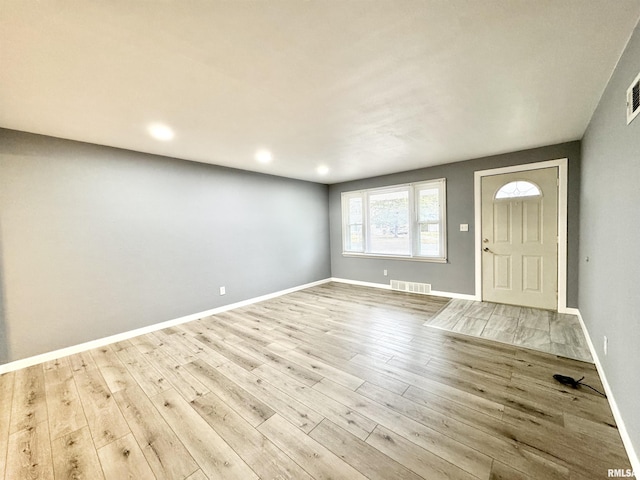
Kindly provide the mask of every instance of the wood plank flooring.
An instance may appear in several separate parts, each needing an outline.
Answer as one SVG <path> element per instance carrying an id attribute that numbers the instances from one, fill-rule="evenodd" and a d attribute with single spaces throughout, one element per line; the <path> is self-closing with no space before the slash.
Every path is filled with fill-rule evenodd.
<path id="1" fill-rule="evenodd" d="M 631 468 L 607 401 L 589 389 L 570 390 L 552 380 L 554 372 L 585 379 L 586 383 L 603 390 L 593 364 L 423 326 L 447 305 L 446 299 L 331 283 L 0 376 L 0 477 L 7 479 L 258 479 L 494 479 L 604 479 L 611 468 Z"/>

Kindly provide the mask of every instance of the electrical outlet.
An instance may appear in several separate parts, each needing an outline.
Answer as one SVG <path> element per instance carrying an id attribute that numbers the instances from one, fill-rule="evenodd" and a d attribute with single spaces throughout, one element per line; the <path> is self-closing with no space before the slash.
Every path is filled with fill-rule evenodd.
<path id="1" fill-rule="evenodd" d="M 605 357 L 608 353 L 608 340 L 607 336 L 604 336 L 603 345 L 603 349 Z"/>
<path id="2" fill-rule="evenodd" d="M 383 272 L 384 276 L 388 276 L 388 272 L 387 269 L 384 269 Z"/>
<path id="3" fill-rule="evenodd" d="M 220 295 L 225 295 L 226 293 L 226 287 L 222 286 L 219 289 Z"/>

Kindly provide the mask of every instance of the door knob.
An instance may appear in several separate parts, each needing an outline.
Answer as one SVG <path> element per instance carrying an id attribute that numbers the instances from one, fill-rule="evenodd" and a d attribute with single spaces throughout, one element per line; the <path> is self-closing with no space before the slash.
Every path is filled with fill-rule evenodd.
<path id="1" fill-rule="evenodd" d="M 483 241 L 483 243 L 487 243 L 490 241 L 486 238 L 484 238 Z"/>
<path id="2" fill-rule="evenodd" d="M 484 250 L 482 251 L 489 253 L 493 253 L 488 247 L 486 247 L 482 249 Z"/>

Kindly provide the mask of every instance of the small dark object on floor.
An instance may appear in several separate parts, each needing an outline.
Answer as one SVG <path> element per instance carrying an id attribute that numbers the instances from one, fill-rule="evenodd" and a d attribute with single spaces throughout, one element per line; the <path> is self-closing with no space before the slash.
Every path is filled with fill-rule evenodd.
<path id="1" fill-rule="evenodd" d="M 554 373 L 553 378 L 564 385 L 566 385 L 570 386 L 575 389 L 580 385 L 581 380 L 583 380 L 584 376 L 578 380 L 573 379 L 572 377 L 566 376 L 559 374 L 555 374 Z"/>
<path id="2" fill-rule="evenodd" d="M 553 374 L 553 378 L 564 385 L 570 386 L 575 389 L 581 386 L 585 386 L 593 390 L 606 398 L 606 395 L 593 387 L 581 382 L 585 378 L 584 376 L 577 380 L 571 377 L 558 374 Z"/>

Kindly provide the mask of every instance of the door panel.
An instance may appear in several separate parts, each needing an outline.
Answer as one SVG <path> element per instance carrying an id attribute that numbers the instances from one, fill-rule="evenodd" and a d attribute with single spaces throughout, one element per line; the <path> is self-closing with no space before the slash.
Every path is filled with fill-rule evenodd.
<path id="1" fill-rule="evenodd" d="M 511 260 L 511 256 L 507 255 L 493 255 L 494 263 L 494 288 L 497 289 L 510 290 L 512 286 L 511 278 L 512 274 Z"/>
<path id="2" fill-rule="evenodd" d="M 523 256 L 523 291 L 528 292 L 542 293 L 542 286 L 541 282 L 542 278 L 542 271 L 543 259 L 539 256 Z"/>
<path id="3" fill-rule="evenodd" d="M 511 223 L 512 206 L 508 203 L 503 202 L 494 204 L 494 243 L 511 243 Z"/>
<path id="4" fill-rule="evenodd" d="M 557 181 L 558 171 L 557 167 L 482 177 L 482 256 L 483 300 L 488 301 L 554 310 L 557 306 L 557 259 L 558 251 L 557 238 L 558 198 Z M 519 191 L 509 194 L 516 196 L 496 199 L 496 194 L 502 186 L 518 181 L 531 182 L 538 187 L 541 195 L 529 196 L 517 196 Z"/>
<path id="5" fill-rule="evenodd" d="M 536 244 L 541 242 L 542 216 L 540 201 L 530 201 L 526 202 L 523 202 L 523 243 L 528 244 Z"/>

